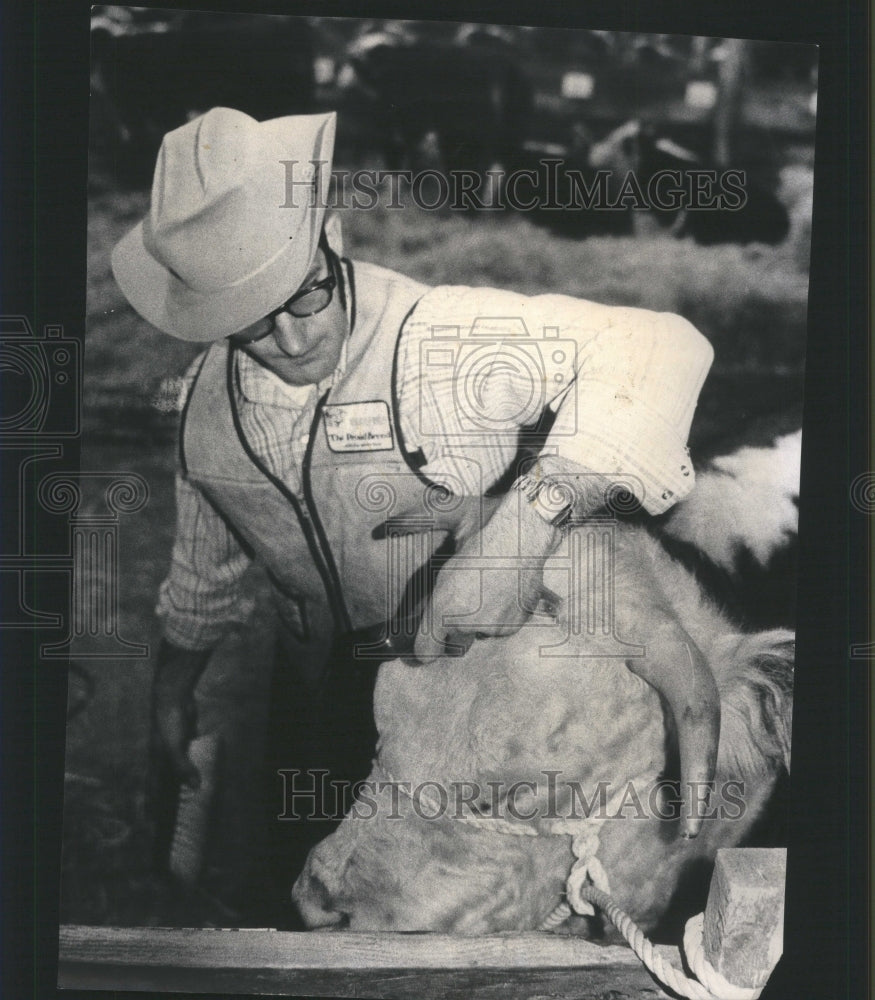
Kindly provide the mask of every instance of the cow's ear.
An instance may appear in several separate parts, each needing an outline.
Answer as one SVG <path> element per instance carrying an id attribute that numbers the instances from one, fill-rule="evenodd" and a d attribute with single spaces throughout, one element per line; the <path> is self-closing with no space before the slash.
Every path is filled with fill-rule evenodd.
<path id="1" fill-rule="evenodd" d="M 341 221 L 338 213 L 330 210 L 326 212 L 324 219 L 324 231 L 330 247 L 339 257 L 343 257 L 343 242 Z"/>
<path id="2" fill-rule="evenodd" d="M 732 756 L 735 762 L 753 767 L 764 762 L 773 766 L 782 764 L 789 773 L 792 720 L 795 646 L 793 634 L 785 630 L 771 631 L 745 635 L 736 648 L 721 688 L 723 715 L 720 751 Z"/>

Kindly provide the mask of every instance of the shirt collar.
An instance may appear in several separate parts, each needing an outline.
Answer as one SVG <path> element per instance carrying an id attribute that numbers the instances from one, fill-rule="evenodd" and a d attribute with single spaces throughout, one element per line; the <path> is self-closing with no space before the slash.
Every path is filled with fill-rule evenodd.
<path id="1" fill-rule="evenodd" d="M 331 374 L 315 385 L 294 386 L 285 382 L 276 374 L 242 350 L 235 351 L 235 386 L 242 398 L 251 403 L 297 410 L 301 410 L 311 403 L 311 398 L 315 390 L 319 399 L 342 377 L 346 370 L 349 338 L 347 336 L 343 342 L 337 366 Z"/>

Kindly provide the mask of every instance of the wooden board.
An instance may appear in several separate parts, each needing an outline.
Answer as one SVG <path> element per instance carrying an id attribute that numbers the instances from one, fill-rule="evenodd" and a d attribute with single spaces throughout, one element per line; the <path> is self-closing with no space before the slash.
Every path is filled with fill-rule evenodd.
<path id="1" fill-rule="evenodd" d="M 236 930 L 147 928 L 111 928 L 64 926 L 60 932 L 59 984 L 62 988 L 272 994 L 382 998 L 451 997 L 570 1000 L 641 998 L 652 1000 L 666 996 L 632 952 L 625 947 L 596 945 L 579 939 L 533 933 L 468 938 L 439 935 L 360 934 L 348 932 L 291 933 L 266 930 Z M 677 949 L 661 946 L 660 953 L 679 966 Z"/>

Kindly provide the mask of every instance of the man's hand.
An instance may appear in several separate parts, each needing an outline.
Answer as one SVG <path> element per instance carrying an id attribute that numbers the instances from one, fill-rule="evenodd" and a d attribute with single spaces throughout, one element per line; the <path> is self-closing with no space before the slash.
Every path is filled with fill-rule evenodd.
<path id="1" fill-rule="evenodd" d="M 511 492 L 501 500 L 489 519 L 476 531 L 466 524 L 464 532 L 457 532 L 457 550 L 439 572 L 427 612 L 423 618 L 415 646 L 416 657 L 423 662 L 440 656 L 464 653 L 478 636 L 505 636 L 515 633 L 534 612 L 555 616 L 560 598 L 543 586 L 543 568 L 547 558 L 556 549 L 561 537 L 560 532 L 533 511 L 519 493 Z"/>
<path id="2" fill-rule="evenodd" d="M 209 658 L 209 651 L 187 651 L 162 640 L 157 653 L 151 703 L 149 755 L 146 795 L 146 818 L 152 830 L 153 863 L 159 871 L 166 871 L 173 836 L 180 785 L 184 784 L 194 789 L 200 787 L 200 775 L 188 755 L 188 746 L 196 731 L 197 718 L 194 688 Z"/>
<path id="3" fill-rule="evenodd" d="M 158 649 L 152 694 L 150 745 L 150 789 L 153 800 L 164 797 L 167 790 L 162 787 L 168 780 L 198 788 L 200 783 L 199 773 L 187 755 L 188 745 L 196 732 L 197 716 L 194 689 L 210 655 L 210 651 L 188 651 L 164 641 Z"/>

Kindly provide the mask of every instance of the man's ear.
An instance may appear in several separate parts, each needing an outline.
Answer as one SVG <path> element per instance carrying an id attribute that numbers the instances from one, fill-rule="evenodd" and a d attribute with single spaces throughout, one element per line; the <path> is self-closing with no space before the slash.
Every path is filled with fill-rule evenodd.
<path id="1" fill-rule="evenodd" d="M 326 238 L 330 247 L 339 257 L 343 256 L 343 242 L 341 221 L 338 213 L 334 211 L 327 211 L 324 218 L 324 222 L 323 226 Z"/>

